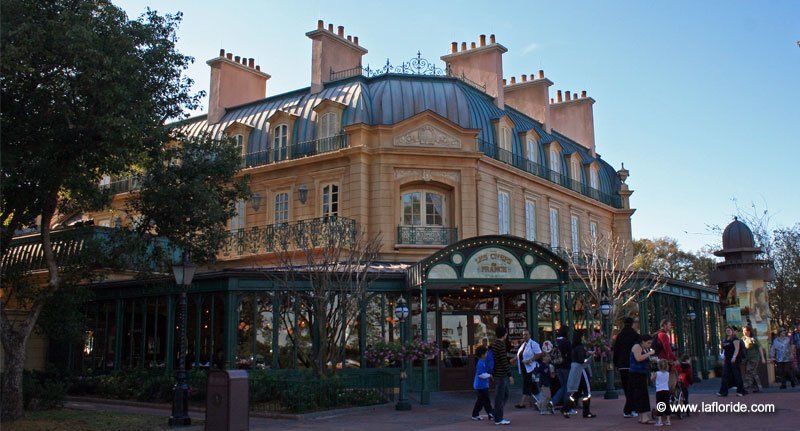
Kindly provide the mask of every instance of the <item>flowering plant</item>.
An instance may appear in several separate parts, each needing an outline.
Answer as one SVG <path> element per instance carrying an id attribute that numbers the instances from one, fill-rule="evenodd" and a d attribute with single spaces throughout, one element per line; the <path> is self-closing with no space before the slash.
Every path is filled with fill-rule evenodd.
<path id="1" fill-rule="evenodd" d="M 398 342 L 387 342 L 381 341 L 367 348 L 365 354 L 365 359 L 371 363 L 378 367 L 385 366 L 392 366 L 404 360 L 416 361 L 432 357 L 438 352 L 438 348 L 434 342 L 425 342 L 417 338 L 403 345 Z"/>
<path id="2" fill-rule="evenodd" d="M 590 350 L 594 351 L 594 358 L 605 360 L 609 358 L 611 352 L 610 343 L 606 336 L 600 331 L 592 331 L 589 335 L 587 344 L 588 344 Z"/>

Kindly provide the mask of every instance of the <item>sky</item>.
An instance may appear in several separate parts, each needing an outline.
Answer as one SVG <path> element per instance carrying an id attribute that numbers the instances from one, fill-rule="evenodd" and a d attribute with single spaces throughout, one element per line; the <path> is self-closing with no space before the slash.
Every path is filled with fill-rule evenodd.
<path id="1" fill-rule="evenodd" d="M 406 61 L 420 51 L 423 57 L 436 61 L 449 52 L 450 42 L 477 41 L 480 34 L 496 34 L 497 42 L 508 48 L 503 65 L 505 77 L 533 74 L 541 68 L 554 84 L 550 90 L 587 91 L 594 103 L 595 138 L 598 153 L 617 169 L 622 162 L 630 172 L 631 206 L 637 210 L 632 219 L 633 238 L 673 237 L 686 250 L 696 250 L 721 240 L 708 226 L 726 226 L 738 210 L 769 211 L 772 227 L 790 226 L 800 222 L 800 0 L 750 1 L 493 1 L 295 1 L 116 1 L 133 18 L 149 7 L 163 13 L 184 12 L 177 49 L 197 60 L 188 72 L 198 90 L 208 90 L 210 70 L 204 62 L 218 55 L 220 47 L 243 57 L 253 57 L 272 78 L 267 83 L 267 96 L 310 86 L 311 41 L 303 34 L 316 28 L 317 18 L 341 26 L 369 50 L 363 63 L 379 67 L 389 58 L 394 64 Z"/>

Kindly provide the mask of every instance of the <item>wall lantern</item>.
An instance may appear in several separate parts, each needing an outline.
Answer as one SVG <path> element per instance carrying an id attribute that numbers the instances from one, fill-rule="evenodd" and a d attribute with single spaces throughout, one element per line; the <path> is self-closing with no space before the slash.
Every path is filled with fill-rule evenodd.
<path id="1" fill-rule="evenodd" d="M 258 193 L 254 193 L 251 197 L 250 199 L 252 208 L 256 211 L 258 211 L 260 207 L 262 199 L 261 195 Z"/>
<path id="2" fill-rule="evenodd" d="M 300 202 L 304 204 L 306 203 L 308 196 L 308 189 L 306 185 L 305 184 L 301 184 L 298 188 L 298 193 Z"/>

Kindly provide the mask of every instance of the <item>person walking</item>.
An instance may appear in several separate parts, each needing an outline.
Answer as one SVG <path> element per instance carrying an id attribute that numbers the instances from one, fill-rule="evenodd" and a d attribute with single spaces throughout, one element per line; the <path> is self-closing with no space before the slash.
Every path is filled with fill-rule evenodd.
<path id="1" fill-rule="evenodd" d="M 612 348 L 613 356 L 613 363 L 619 374 L 623 388 L 626 400 L 623 409 L 623 417 L 628 418 L 637 417 L 638 413 L 633 410 L 633 401 L 628 389 L 629 371 L 630 362 L 629 357 L 631 349 L 641 338 L 640 334 L 633 328 L 633 320 L 630 316 L 624 319 L 624 326 L 617 336 Z"/>
<path id="2" fill-rule="evenodd" d="M 795 387 L 797 383 L 792 367 L 792 353 L 790 339 L 787 335 L 787 330 L 781 326 L 778 332 L 778 336 L 773 339 L 770 349 L 770 356 L 776 367 L 776 378 L 781 375 L 781 384 L 780 389 L 786 389 L 787 380 L 791 382 L 792 387 Z"/>
<path id="3" fill-rule="evenodd" d="M 571 414 L 578 413 L 573 409 L 579 398 L 582 402 L 583 418 L 593 418 L 597 416 L 590 411 L 591 398 L 590 369 L 587 362 L 589 356 L 584 345 L 586 332 L 583 328 L 575 331 L 572 346 L 572 357 L 571 366 L 567 382 L 567 397 L 561 412 L 565 418 L 569 418 Z"/>
<path id="4" fill-rule="evenodd" d="M 552 382 L 555 377 L 555 367 L 550 363 L 551 359 L 550 354 L 544 354 L 539 360 L 533 374 L 538 380 L 540 390 L 539 409 L 541 415 L 554 414 L 553 405 L 551 401 L 551 390 Z"/>
<path id="5" fill-rule="evenodd" d="M 538 343 L 531 338 L 528 330 L 522 330 L 523 339 L 517 352 L 516 359 L 519 373 L 522 377 L 522 397 L 519 403 L 514 406 L 517 408 L 526 408 L 526 399 L 532 407 L 538 408 L 538 400 L 535 395 L 539 393 L 538 387 L 534 381 L 532 374 L 536 366 L 536 362 L 542 355 L 542 351 Z"/>
<path id="6" fill-rule="evenodd" d="M 795 355 L 793 360 L 796 374 L 794 375 L 800 375 L 800 321 L 795 322 L 795 329 L 792 336 L 792 343 L 794 347 Z"/>
<path id="7" fill-rule="evenodd" d="M 563 325 L 559 328 L 553 351 L 551 353 L 552 362 L 556 370 L 557 377 L 559 384 L 559 388 L 552 398 L 552 402 L 556 408 L 560 408 L 564 405 L 567 394 L 567 382 L 571 366 L 572 346 L 568 338 L 570 331 L 569 326 Z"/>
<path id="8" fill-rule="evenodd" d="M 642 424 L 655 424 L 651 417 L 651 410 L 648 389 L 648 377 L 650 374 L 650 358 L 655 356 L 655 351 L 651 348 L 653 337 L 648 334 L 643 334 L 639 342 L 633 346 L 629 355 L 629 389 L 633 404 L 632 408 L 638 413 L 638 421 Z"/>
<path id="9" fill-rule="evenodd" d="M 744 365 L 745 369 L 745 373 L 743 377 L 743 383 L 745 387 L 745 391 L 757 393 L 760 392 L 761 384 L 757 368 L 759 363 L 766 363 L 766 359 L 763 350 L 759 344 L 754 329 L 749 324 L 743 328 L 743 335 L 741 342 L 745 351 Z"/>
<path id="10" fill-rule="evenodd" d="M 742 344 L 736 336 L 736 328 L 730 325 L 726 329 L 726 337 L 722 343 L 724 357 L 721 387 L 716 396 L 726 397 L 732 382 L 737 389 L 737 396 L 744 396 L 746 393 L 742 379 L 740 367 L 740 351 L 742 348 Z"/>
<path id="11" fill-rule="evenodd" d="M 496 387 L 494 407 L 493 412 L 495 424 L 500 425 L 507 425 L 512 422 L 504 418 L 504 406 L 509 397 L 509 385 L 514 383 L 513 378 L 510 374 L 510 364 L 513 360 L 509 360 L 506 346 L 507 334 L 507 329 L 503 326 L 497 326 L 495 330 L 496 338 L 491 347 L 494 360 L 494 368 L 493 375 Z"/>
<path id="12" fill-rule="evenodd" d="M 662 404 L 666 407 L 664 411 L 657 410 L 658 422 L 657 420 L 656 426 L 671 426 L 670 417 L 671 413 L 670 398 L 671 391 L 669 387 L 669 364 L 667 360 L 663 359 L 659 359 L 658 364 L 658 370 L 652 373 L 652 380 L 654 381 L 656 392 L 656 399 L 657 405 Z"/>
<path id="13" fill-rule="evenodd" d="M 482 420 L 480 413 L 481 409 L 485 409 L 489 419 L 492 419 L 493 415 L 489 392 L 489 381 L 492 377 L 485 362 L 488 349 L 484 346 L 478 346 L 475 355 L 478 359 L 475 375 L 473 383 L 473 387 L 476 391 L 477 398 L 473 408 L 471 420 Z"/>

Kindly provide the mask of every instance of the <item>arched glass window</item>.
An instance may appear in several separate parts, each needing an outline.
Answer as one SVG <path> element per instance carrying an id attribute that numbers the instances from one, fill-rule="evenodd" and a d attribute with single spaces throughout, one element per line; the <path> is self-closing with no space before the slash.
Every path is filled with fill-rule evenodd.
<path id="1" fill-rule="evenodd" d="M 273 159 L 276 161 L 285 160 L 288 156 L 288 126 L 285 124 L 281 124 L 273 129 Z"/>
<path id="2" fill-rule="evenodd" d="M 554 147 L 549 150 L 550 160 L 551 180 L 555 182 L 559 182 L 560 172 L 560 159 L 558 151 Z"/>
<path id="3" fill-rule="evenodd" d="M 418 190 L 420 191 L 412 191 L 402 194 L 401 199 L 402 210 L 401 221 L 402 225 L 409 226 L 444 226 L 445 222 L 445 198 L 442 194 L 431 191 Z"/>
<path id="4" fill-rule="evenodd" d="M 339 125 L 337 120 L 337 116 L 335 112 L 328 112 L 320 115 L 320 121 L 319 138 L 322 139 L 332 137 L 338 133 Z"/>
<path id="5" fill-rule="evenodd" d="M 512 138 L 511 129 L 507 127 L 500 127 L 499 146 L 499 153 L 498 155 L 500 160 L 508 163 L 512 163 Z"/>
<path id="6" fill-rule="evenodd" d="M 575 181 L 579 182 L 581 181 L 580 168 L 580 164 L 578 160 L 572 160 L 571 163 L 571 169 L 572 179 Z"/>

